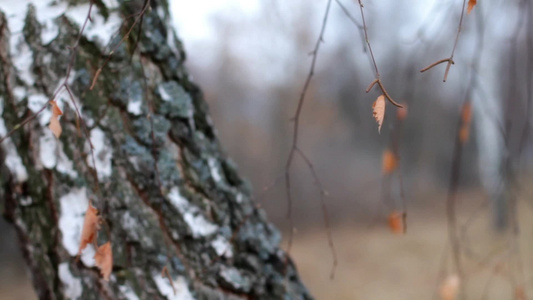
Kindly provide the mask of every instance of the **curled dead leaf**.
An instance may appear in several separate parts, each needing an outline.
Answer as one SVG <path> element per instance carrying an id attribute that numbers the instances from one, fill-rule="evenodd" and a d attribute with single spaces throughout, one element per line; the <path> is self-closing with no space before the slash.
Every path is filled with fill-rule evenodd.
<path id="1" fill-rule="evenodd" d="M 50 121 L 49 128 L 58 139 L 62 132 L 62 129 L 59 120 L 59 116 L 63 115 L 62 111 L 61 110 L 57 105 L 57 104 L 53 99 L 49 102 L 52 106 L 52 115 Z"/>
<path id="2" fill-rule="evenodd" d="M 386 103 L 384 95 L 380 95 L 373 104 L 372 109 L 373 107 L 373 116 L 378 124 L 378 132 L 380 133 L 381 128 L 383 123 L 385 112 L 385 107 Z"/>
<path id="3" fill-rule="evenodd" d="M 460 284 L 460 280 L 458 276 L 454 274 L 452 274 L 445 278 L 440 287 L 439 293 L 442 300 L 456 300 L 457 298 L 458 293 Z"/>
<path id="4" fill-rule="evenodd" d="M 97 232 L 100 228 L 100 220 L 98 216 L 98 210 L 89 203 L 84 219 L 80 243 L 80 246 L 78 252 L 78 258 L 82 251 L 87 245 L 95 242 L 97 236 Z"/>
<path id="5" fill-rule="evenodd" d="M 111 243 L 108 242 L 98 247 L 94 256 L 95 261 L 95 265 L 100 269 L 100 272 L 104 280 L 108 281 L 112 270 L 113 262 Z"/>
<path id="6" fill-rule="evenodd" d="M 393 233 L 400 235 L 405 234 L 406 228 L 405 224 L 406 214 L 403 212 L 395 211 L 390 213 L 388 217 L 389 227 Z"/>
<path id="7" fill-rule="evenodd" d="M 390 173 L 394 172 L 397 167 L 398 163 L 397 159 L 395 155 L 390 149 L 386 149 L 383 153 L 382 162 L 382 169 L 384 174 L 387 175 L 392 174 Z"/>

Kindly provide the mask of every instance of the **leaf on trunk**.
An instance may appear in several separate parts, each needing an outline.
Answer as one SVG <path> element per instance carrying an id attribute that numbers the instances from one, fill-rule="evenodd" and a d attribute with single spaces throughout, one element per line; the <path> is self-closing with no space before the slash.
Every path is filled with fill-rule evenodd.
<path id="1" fill-rule="evenodd" d="M 384 119 L 385 111 L 385 107 L 386 103 L 384 95 L 380 95 L 373 104 L 372 109 L 373 107 L 373 116 L 378 124 L 378 131 L 380 134 L 381 127 Z"/>
<path id="2" fill-rule="evenodd" d="M 404 212 L 393 211 L 395 212 L 390 213 L 388 217 L 389 227 L 393 233 L 400 235 L 406 234 L 405 233 L 405 228 L 406 230 L 405 221 L 406 216 Z"/>
<path id="3" fill-rule="evenodd" d="M 395 155 L 390 149 L 387 149 L 383 152 L 382 165 L 383 174 L 388 175 L 394 172 L 397 167 L 398 163 L 397 159 Z"/>
<path id="4" fill-rule="evenodd" d="M 80 256 L 82 251 L 87 245 L 95 242 L 97 234 L 97 232 L 100 228 L 100 221 L 98 215 L 98 210 L 89 203 L 84 219 L 79 249 L 78 253 L 78 257 Z"/>
<path id="5" fill-rule="evenodd" d="M 51 100 L 50 103 L 52 106 L 52 115 L 50 121 L 49 128 L 58 139 L 62 132 L 62 129 L 59 120 L 59 116 L 63 115 L 62 111 L 61 110 L 57 105 L 57 103 L 53 100 Z"/>
<path id="6" fill-rule="evenodd" d="M 440 287 L 440 296 L 442 300 L 456 300 L 457 298 L 458 293 L 460 284 L 460 280 L 458 276 L 454 274 L 445 278 Z"/>
<path id="7" fill-rule="evenodd" d="M 100 272 L 104 280 L 108 281 L 112 270 L 113 262 L 111 243 L 108 242 L 98 247 L 94 256 L 95 261 L 95 265 L 100 269 Z"/>
<path id="8" fill-rule="evenodd" d="M 476 4 L 477 2 L 477 0 L 469 0 L 468 4 L 467 13 L 470 14 L 470 13 Z"/>

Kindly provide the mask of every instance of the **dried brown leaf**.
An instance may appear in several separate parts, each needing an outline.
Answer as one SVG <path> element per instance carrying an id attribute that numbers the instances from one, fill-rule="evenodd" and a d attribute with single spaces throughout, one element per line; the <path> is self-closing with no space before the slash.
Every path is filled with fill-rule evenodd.
<path id="1" fill-rule="evenodd" d="M 392 174 L 390 173 L 394 172 L 397 167 L 398 163 L 397 159 L 395 155 L 390 149 L 386 149 L 383 153 L 382 162 L 382 169 L 384 174 L 387 175 Z"/>
<path id="2" fill-rule="evenodd" d="M 445 278 L 441 285 L 439 290 L 441 299 L 444 300 L 456 300 L 457 298 L 458 293 L 460 284 L 460 280 L 458 276 L 454 274 Z"/>
<path id="3" fill-rule="evenodd" d="M 378 124 L 378 132 L 380 132 L 383 123 L 385 112 L 385 107 L 386 103 L 384 95 L 380 95 L 376 100 L 372 106 L 373 110 L 373 116 Z"/>
<path id="4" fill-rule="evenodd" d="M 471 104 L 469 101 L 465 102 L 462 108 L 461 115 L 461 126 L 459 130 L 459 141 L 463 144 L 467 142 L 469 138 L 469 129 L 472 116 L 472 109 Z"/>
<path id="5" fill-rule="evenodd" d="M 98 215 L 98 210 L 89 203 L 84 219 L 81 238 L 80 243 L 79 251 L 78 252 L 78 257 L 82 251 L 87 245 L 95 242 L 97 236 L 97 232 L 100 228 L 100 221 Z"/>
<path id="6" fill-rule="evenodd" d="M 52 106 L 52 115 L 50 121 L 49 128 L 58 139 L 62 132 L 62 129 L 58 117 L 62 115 L 63 114 L 61 110 L 57 105 L 57 103 L 53 100 L 51 100 L 50 103 Z"/>
<path id="7" fill-rule="evenodd" d="M 477 0 L 469 0 L 467 9 L 467 13 L 470 14 L 470 13 L 476 4 L 477 2 Z"/>
<path id="8" fill-rule="evenodd" d="M 395 211 L 390 213 L 388 217 L 389 227 L 393 233 L 400 235 L 404 234 L 406 229 L 405 224 L 405 213 L 403 212 Z"/>
<path id="9" fill-rule="evenodd" d="M 112 270 L 113 262 L 113 258 L 111 244 L 112 243 L 108 242 L 98 247 L 94 256 L 95 261 L 95 265 L 100 269 L 100 272 L 104 280 L 108 281 Z"/>
<path id="10" fill-rule="evenodd" d="M 403 104 L 403 107 L 397 109 L 397 119 L 400 121 L 404 121 L 407 116 L 408 112 L 406 104 Z"/>
<path id="11" fill-rule="evenodd" d="M 516 286 L 515 289 L 515 293 L 514 291 L 515 296 L 515 300 L 525 300 L 527 299 L 525 291 L 523 287 L 524 286 Z"/>

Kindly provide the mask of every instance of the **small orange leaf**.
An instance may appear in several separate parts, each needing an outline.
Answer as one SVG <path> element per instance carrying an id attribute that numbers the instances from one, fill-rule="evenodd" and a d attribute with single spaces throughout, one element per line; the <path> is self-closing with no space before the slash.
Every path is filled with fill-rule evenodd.
<path id="1" fill-rule="evenodd" d="M 449 275 L 442 283 L 440 287 L 440 296 L 442 300 L 453 300 L 457 299 L 458 291 L 459 291 L 460 281 L 459 277 L 457 275 L 453 274 L 454 275 Z"/>
<path id="2" fill-rule="evenodd" d="M 96 239 L 97 232 L 100 228 L 100 221 L 98 215 L 98 210 L 89 203 L 84 219 L 81 238 L 80 245 L 78 253 L 78 257 L 88 244 L 94 243 Z"/>
<path id="3" fill-rule="evenodd" d="M 383 173 L 387 175 L 392 173 L 393 172 L 394 172 L 397 167 L 398 163 L 397 159 L 395 155 L 390 149 L 386 149 L 383 153 L 382 162 L 382 167 Z"/>
<path id="4" fill-rule="evenodd" d="M 60 108 L 59 108 L 54 100 L 52 100 L 49 102 L 52 106 L 52 115 L 50 121 L 49 127 L 50 129 L 56 137 L 58 139 L 62 132 L 62 129 L 58 117 L 62 115 L 63 114 Z"/>
<path id="5" fill-rule="evenodd" d="M 378 132 L 380 132 L 382 124 L 384 119 L 385 111 L 385 107 L 386 103 L 384 95 L 380 95 L 373 104 L 372 109 L 373 107 L 373 116 L 378 124 Z"/>
<path id="6" fill-rule="evenodd" d="M 95 265 L 99 268 L 102 276 L 104 280 L 108 281 L 112 270 L 113 262 L 113 258 L 112 254 L 111 243 L 107 242 L 98 248 L 94 256 L 95 261 Z"/>
<path id="7" fill-rule="evenodd" d="M 397 109 L 397 119 L 400 121 L 404 121 L 407 116 L 408 111 L 407 108 L 406 104 L 403 104 L 403 107 Z"/>
<path id="8" fill-rule="evenodd" d="M 515 289 L 515 300 L 526 300 L 527 298 L 523 286 L 516 286 Z"/>
<path id="9" fill-rule="evenodd" d="M 477 0 L 469 0 L 468 4 L 467 13 L 470 14 L 470 13 L 476 4 L 477 2 Z"/>
<path id="10" fill-rule="evenodd" d="M 468 141 L 469 137 L 469 129 L 468 125 L 464 124 L 463 124 L 460 129 L 459 132 L 459 139 L 461 143 L 461 144 L 465 144 Z"/>
<path id="11" fill-rule="evenodd" d="M 463 123 L 469 124 L 471 120 L 472 112 L 471 104 L 468 100 L 467 102 L 465 102 L 462 108 L 461 115 L 461 119 Z"/>
<path id="12" fill-rule="evenodd" d="M 467 142 L 469 138 L 469 129 L 472 116 L 472 111 L 471 104 L 469 101 L 465 102 L 462 108 L 461 115 L 461 127 L 459 130 L 459 141 L 463 144 Z"/>
<path id="13" fill-rule="evenodd" d="M 405 223 L 406 213 L 402 212 L 395 211 L 390 213 L 388 217 L 389 227 L 393 233 L 400 235 L 405 234 Z"/>

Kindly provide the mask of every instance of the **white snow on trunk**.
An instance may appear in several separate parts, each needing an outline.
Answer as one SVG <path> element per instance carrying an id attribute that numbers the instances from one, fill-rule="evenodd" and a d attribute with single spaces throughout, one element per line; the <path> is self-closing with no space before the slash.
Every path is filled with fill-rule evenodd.
<path id="1" fill-rule="evenodd" d="M 61 196 L 59 200 L 60 204 L 60 209 L 59 228 L 62 234 L 62 242 L 63 246 L 71 256 L 76 256 L 78 251 L 85 213 L 88 207 L 89 201 L 87 196 L 86 188 L 72 188 L 69 193 Z"/>
<path id="2" fill-rule="evenodd" d="M 131 287 L 126 285 L 121 285 L 123 286 L 119 286 L 119 289 L 122 294 L 125 298 L 127 300 L 140 300 Z"/>
<path id="3" fill-rule="evenodd" d="M 28 178 L 28 174 L 20 156 L 18 154 L 15 146 L 9 137 L 0 145 L 2 147 L 5 154 L 5 163 L 10 171 L 14 176 L 16 181 L 20 183 L 25 182 Z M 3 119 L 0 117 L 0 136 L 4 137 L 8 132 Z M 4 99 L 0 96 L 0 116 L 3 112 Z"/>
<path id="4" fill-rule="evenodd" d="M 82 286 L 81 279 L 74 277 L 70 271 L 69 264 L 65 262 L 60 264 L 58 268 L 58 275 L 63 285 L 63 294 L 65 298 L 72 299 L 79 299 L 82 294 Z"/>
<path id="5" fill-rule="evenodd" d="M 169 191 L 168 197 L 171 202 L 179 211 L 182 215 L 184 219 L 187 223 L 192 232 L 194 238 L 198 237 L 210 235 L 217 231 L 218 227 L 207 220 L 205 218 L 197 207 L 189 203 L 180 193 L 178 187 L 174 187 Z"/>
<path id="6" fill-rule="evenodd" d="M 171 279 L 163 277 L 160 273 L 154 273 L 153 276 L 154 281 L 156 284 L 160 293 L 165 296 L 169 300 L 194 300 L 194 299 L 189 290 L 186 282 L 184 278 L 180 276 L 175 280 L 173 280 L 172 286 L 169 281 Z"/>
<path id="7" fill-rule="evenodd" d="M 220 235 L 218 235 L 211 243 L 211 245 L 214 249 L 218 256 L 222 256 L 223 254 L 226 258 L 230 258 L 233 257 L 233 252 L 231 246 L 231 245 L 226 238 Z"/>
<path id="8" fill-rule="evenodd" d="M 219 166 L 216 159 L 212 157 L 211 156 L 208 160 L 208 164 L 210 169 L 210 172 L 212 177 L 215 182 L 220 182 L 222 179 L 222 177 Z"/>
<path id="9" fill-rule="evenodd" d="M 98 175 L 98 179 L 102 181 L 109 177 L 112 173 L 112 150 L 106 137 L 104 132 L 100 128 L 96 127 L 90 131 L 90 138 L 92 143 L 94 147 L 94 154 L 95 166 L 93 163 L 93 159 L 92 155 L 88 155 L 87 160 L 89 166 L 96 169 Z M 88 140 L 86 144 L 87 151 L 90 152 L 90 145 Z"/>
<path id="10" fill-rule="evenodd" d="M 56 153 L 58 149 L 58 145 L 57 140 L 53 133 L 49 130 L 45 130 L 42 134 L 39 139 L 39 144 L 40 148 L 39 155 L 41 161 L 44 167 L 48 169 L 51 169 L 55 167 L 57 163 L 57 158 Z"/>
<path id="11" fill-rule="evenodd" d="M 92 22 L 88 23 L 84 31 L 84 36 L 88 38 L 91 41 L 97 42 L 100 46 L 103 49 L 116 34 L 122 23 L 122 19 L 118 12 L 111 11 L 106 21 L 99 12 L 97 6 L 93 5 L 91 16 Z M 74 22 L 81 28 L 86 19 L 89 8 L 89 3 L 68 8 L 65 14 L 68 18 Z"/>

